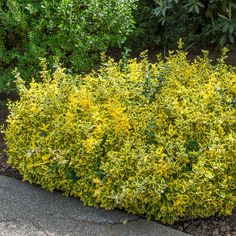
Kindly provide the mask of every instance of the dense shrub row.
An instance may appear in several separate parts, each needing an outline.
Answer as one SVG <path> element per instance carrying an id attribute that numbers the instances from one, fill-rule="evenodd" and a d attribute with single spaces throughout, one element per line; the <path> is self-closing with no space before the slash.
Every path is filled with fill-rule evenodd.
<path id="1" fill-rule="evenodd" d="M 100 206 L 107 209 L 118 208 L 137 214 L 144 214 L 148 217 L 171 223 L 181 218 L 207 217 L 216 214 L 230 214 L 235 207 L 235 188 L 236 126 L 235 111 L 236 87 L 236 76 L 235 69 L 228 67 L 220 59 L 217 65 L 212 65 L 206 55 L 190 63 L 186 58 L 186 53 L 180 52 L 170 56 L 165 62 L 161 60 L 155 64 L 150 64 L 145 57 L 140 63 L 134 59 L 124 63 L 115 63 L 112 59 L 104 60 L 100 69 L 85 76 L 72 76 L 59 67 L 52 75 L 45 69 L 42 73 L 42 84 L 32 81 L 29 88 L 25 87 L 23 80 L 17 75 L 17 86 L 21 97 L 19 101 L 9 104 L 10 114 L 7 121 L 9 126 L 5 131 L 9 163 L 20 171 L 26 181 L 38 184 L 51 191 L 55 189 L 62 191 L 66 194 L 78 197 L 87 204 Z"/>
<path id="2" fill-rule="evenodd" d="M 26 81 L 33 73 L 37 75 L 37 67 L 40 57 L 46 57 L 51 64 L 55 56 L 66 66 L 74 71 L 85 71 L 98 61 L 98 52 L 106 50 L 109 47 L 121 45 L 124 41 L 131 30 L 133 26 L 132 10 L 135 6 L 136 0 L 79 0 L 45 0 L 41 1 L 29 0 L 0 0 L 0 69 L 1 73 L 0 78 L 0 90 L 8 90 L 14 87 L 12 81 L 12 70 L 17 66 Z"/>

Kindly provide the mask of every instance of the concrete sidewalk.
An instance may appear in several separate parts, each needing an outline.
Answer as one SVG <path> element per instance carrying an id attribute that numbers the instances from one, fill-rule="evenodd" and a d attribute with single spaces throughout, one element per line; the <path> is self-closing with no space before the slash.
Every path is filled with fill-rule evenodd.
<path id="1" fill-rule="evenodd" d="M 36 186 L 11 178 L 0 175 L 0 236 L 37 236 L 58 235 L 99 236 L 141 236 L 145 235 L 149 236 L 185 236 L 186 234 L 168 227 L 159 224 L 155 222 L 145 220 L 137 216 L 134 216 L 118 210 L 107 211 L 92 207 L 83 206 L 82 202 L 75 198 L 67 197 L 63 196 L 59 193 L 50 193 L 43 190 Z M 128 222 L 125 224 L 122 222 Z"/>

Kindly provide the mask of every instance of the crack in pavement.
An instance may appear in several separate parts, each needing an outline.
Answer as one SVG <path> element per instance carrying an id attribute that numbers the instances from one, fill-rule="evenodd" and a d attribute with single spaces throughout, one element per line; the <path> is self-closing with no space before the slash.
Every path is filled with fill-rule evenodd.
<path id="1" fill-rule="evenodd" d="M 44 227 L 38 223 L 34 221 L 33 222 L 31 218 L 30 223 L 32 223 L 33 226 L 38 230 L 42 232 L 47 236 L 50 236 L 50 234 L 45 231 L 46 230 L 42 228 Z"/>

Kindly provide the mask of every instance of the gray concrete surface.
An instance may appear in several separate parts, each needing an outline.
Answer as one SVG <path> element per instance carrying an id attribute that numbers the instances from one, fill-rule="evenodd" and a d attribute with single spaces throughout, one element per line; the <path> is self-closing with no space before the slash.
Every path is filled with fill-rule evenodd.
<path id="1" fill-rule="evenodd" d="M 38 187 L 15 179 L 0 175 L 0 236 L 62 236 L 66 235 L 70 236 L 74 235 L 89 236 L 140 236 L 183 236 L 188 235 L 181 232 L 154 222 L 146 220 L 137 216 L 134 216 L 118 210 L 107 211 L 102 209 L 92 207 L 84 206 L 80 200 L 70 197 L 66 197 L 61 194 L 56 192 L 52 193 L 47 192 Z M 126 225 L 122 223 L 127 222 Z"/>

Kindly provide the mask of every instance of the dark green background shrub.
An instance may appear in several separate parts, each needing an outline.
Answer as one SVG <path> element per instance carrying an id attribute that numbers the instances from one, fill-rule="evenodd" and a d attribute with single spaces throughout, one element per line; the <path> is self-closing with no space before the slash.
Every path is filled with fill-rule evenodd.
<path id="1" fill-rule="evenodd" d="M 61 190 L 66 194 L 78 197 L 87 204 L 100 206 L 108 209 L 120 208 L 136 214 L 142 214 L 170 223 L 183 218 L 207 217 L 216 214 L 231 214 L 236 202 L 235 189 L 236 127 L 235 110 L 236 88 L 236 77 L 235 68 L 228 67 L 220 60 L 216 65 L 212 65 L 206 55 L 191 63 L 186 58 L 186 53 L 181 52 L 163 61 L 151 65 L 145 57 L 140 63 L 133 59 L 126 64 L 115 63 L 112 59 L 105 61 L 99 70 L 85 76 L 72 76 L 59 67 L 51 76 L 46 70 L 42 72 L 43 83 L 31 82 L 29 90 L 25 87 L 23 81 L 17 74 L 17 83 L 21 99 L 15 103 L 9 103 L 10 115 L 7 120 L 8 126 L 5 132 L 9 162 L 13 167 L 17 168 L 27 181 L 38 184 L 49 190 Z"/>
<path id="2" fill-rule="evenodd" d="M 163 32 L 168 38 L 168 34 L 172 32 L 177 32 L 176 36 L 182 37 L 179 33 L 184 30 L 185 34 L 183 37 L 195 43 L 205 40 L 209 43 L 214 43 L 223 46 L 229 43 L 234 43 L 236 38 L 236 4 L 234 0 L 175 0 L 155 0 L 158 6 L 154 11 L 156 15 L 160 17 L 160 21 L 163 26 Z M 171 27 L 166 29 L 167 25 L 171 25 Z M 197 36 L 199 38 L 194 38 Z"/>
<path id="3" fill-rule="evenodd" d="M 70 0 L 44 0 L 40 1 L 30 0 L 2 0 L 0 4 L 0 68 L 1 72 L 0 79 L 0 90 L 8 90 L 13 88 L 12 79 L 12 71 L 16 65 L 26 81 L 32 74 L 38 73 L 35 69 L 39 63 L 39 57 L 45 57 L 51 65 L 54 61 L 53 57 L 57 57 L 62 63 L 73 71 L 85 71 L 98 61 L 98 52 L 106 50 L 108 47 L 117 46 L 122 44 L 133 27 L 132 10 L 134 7 L 134 0 Z"/>
<path id="4" fill-rule="evenodd" d="M 133 11 L 133 15 L 135 20 L 135 28 L 128 37 L 128 39 L 125 45 L 131 49 L 138 50 L 136 49 L 141 50 L 154 47 L 160 44 L 160 28 L 158 25 L 158 17 L 154 15 L 154 11 L 153 11 L 156 6 L 155 2 L 151 0 L 150 1 L 144 0 L 139 0 L 138 3 L 137 8 Z"/>
<path id="5" fill-rule="evenodd" d="M 236 3 L 232 0 L 199 0 L 195 1 L 191 0 L 141 0 L 139 2 L 139 6 L 134 15 L 136 23 L 136 30 L 131 36 L 130 40 L 136 42 L 138 38 L 143 44 L 137 43 L 143 49 L 149 46 L 160 46 L 166 48 L 175 48 L 177 40 L 181 37 L 187 46 L 193 45 L 196 47 L 205 47 L 211 45 L 213 45 L 221 47 L 235 42 L 236 36 Z"/>

